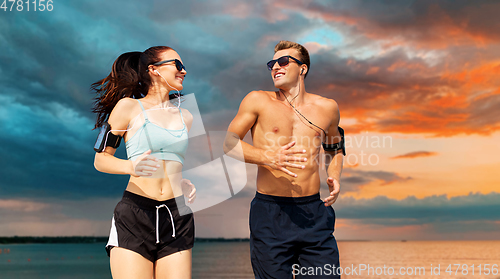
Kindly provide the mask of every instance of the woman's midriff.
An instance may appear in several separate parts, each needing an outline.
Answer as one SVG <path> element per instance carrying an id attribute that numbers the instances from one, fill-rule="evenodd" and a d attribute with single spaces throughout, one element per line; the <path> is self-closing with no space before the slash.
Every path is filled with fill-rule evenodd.
<path id="1" fill-rule="evenodd" d="M 128 184 L 126 190 L 133 193 L 153 199 L 162 201 L 183 195 L 182 194 L 181 182 L 182 178 L 182 165 L 180 162 L 174 161 L 159 160 L 158 163 L 160 166 L 152 176 L 146 177 L 135 177 L 131 176 Z"/>

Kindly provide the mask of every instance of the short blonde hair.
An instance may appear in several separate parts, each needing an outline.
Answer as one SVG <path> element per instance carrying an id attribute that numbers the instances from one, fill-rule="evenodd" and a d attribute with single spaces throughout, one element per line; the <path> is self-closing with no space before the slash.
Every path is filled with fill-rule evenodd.
<path id="1" fill-rule="evenodd" d="M 297 43 L 285 40 L 281 40 L 275 47 L 274 49 L 274 53 L 275 53 L 281 50 L 288 49 L 292 48 L 297 50 L 299 53 L 300 57 L 297 57 L 298 61 L 299 60 L 306 65 L 307 65 L 307 71 L 304 77 L 305 78 L 306 78 L 309 72 L 310 68 L 310 59 L 309 54 L 306 48 L 303 46 Z"/>

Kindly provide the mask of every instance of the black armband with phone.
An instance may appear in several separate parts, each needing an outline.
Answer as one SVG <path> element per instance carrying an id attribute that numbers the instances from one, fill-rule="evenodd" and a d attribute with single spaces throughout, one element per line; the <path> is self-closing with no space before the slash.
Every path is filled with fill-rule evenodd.
<path id="1" fill-rule="evenodd" d="M 94 146 L 94 150 L 97 152 L 102 152 L 105 148 L 106 146 L 110 146 L 114 148 L 115 148 L 119 147 L 121 140 L 121 136 L 114 135 L 111 131 L 111 127 L 108 122 L 104 122 L 101 127 L 96 141 Z"/>
<path id="2" fill-rule="evenodd" d="M 338 129 L 341 137 L 341 141 L 337 143 L 333 144 L 330 144 L 322 143 L 322 145 L 325 151 L 327 151 L 331 152 L 336 151 L 340 149 L 342 149 L 342 152 L 344 156 L 346 155 L 345 148 L 344 131 L 339 125 Z"/>

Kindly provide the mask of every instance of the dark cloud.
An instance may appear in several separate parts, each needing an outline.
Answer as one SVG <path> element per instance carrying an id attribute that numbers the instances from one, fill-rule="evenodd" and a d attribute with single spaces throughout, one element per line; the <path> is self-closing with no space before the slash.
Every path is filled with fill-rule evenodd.
<path id="1" fill-rule="evenodd" d="M 377 1 L 362 0 L 358 1 L 330 1 L 326 2 L 316 1 L 306 4 L 302 2 L 295 6 L 296 11 L 319 17 L 335 26 L 345 30 L 346 34 L 351 37 L 363 36 L 371 40 L 387 38 L 403 43 L 411 43 L 420 47 L 435 48 L 441 48 L 457 44 L 473 44 L 494 41 L 498 42 L 500 38 L 497 31 L 500 26 L 499 21 L 495 19 L 495 15 L 500 11 L 500 7 L 496 1 L 454 1 L 450 0 L 444 1 Z"/>
<path id="2" fill-rule="evenodd" d="M 403 177 L 397 173 L 384 171 L 365 171 L 348 168 L 344 170 L 341 180 L 342 186 L 342 192 L 355 192 L 359 191 L 362 187 L 366 186 L 373 182 L 377 182 L 379 186 L 383 186 L 391 184 L 397 182 L 402 182 L 407 181 L 413 179 L 410 177 Z"/>

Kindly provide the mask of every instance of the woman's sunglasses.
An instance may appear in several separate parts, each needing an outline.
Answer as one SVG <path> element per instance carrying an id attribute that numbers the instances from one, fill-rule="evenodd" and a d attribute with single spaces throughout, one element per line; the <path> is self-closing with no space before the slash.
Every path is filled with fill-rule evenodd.
<path id="1" fill-rule="evenodd" d="M 186 69 L 182 63 L 182 62 L 177 59 L 169 59 L 171 60 L 166 60 L 154 63 L 151 65 L 157 66 L 170 62 L 175 61 L 175 65 L 178 71 L 186 70 Z"/>
<path id="2" fill-rule="evenodd" d="M 270 70 L 270 72 L 277 61 L 279 65 L 281 67 L 287 66 L 289 63 L 289 58 L 290 58 L 297 62 L 298 65 L 302 65 L 303 63 L 299 60 L 291 56 L 287 55 L 288 56 L 283 56 L 277 59 L 269 61 L 267 64 L 268 70 Z"/>

